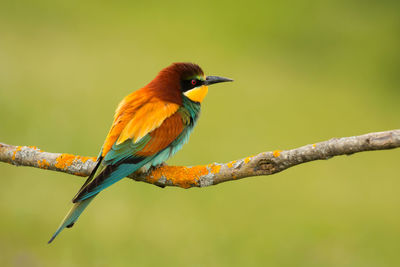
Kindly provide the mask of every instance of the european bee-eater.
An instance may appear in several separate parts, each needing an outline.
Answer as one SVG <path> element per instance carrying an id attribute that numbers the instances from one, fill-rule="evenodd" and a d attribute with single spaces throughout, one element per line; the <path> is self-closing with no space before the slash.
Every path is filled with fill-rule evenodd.
<path id="1" fill-rule="evenodd" d="M 163 69 L 149 84 L 125 97 L 116 109 L 113 123 L 99 154 L 95 167 L 86 181 L 72 200 L 74 204 L 48 243 L 52 242 L 59 233 L 66 227 L 72 227 L 86 207 L 101 191 L 141 168 L 148 168 L 159 165 L 177 152 L 187 142 L 199 116 L 201 103 L 208 92 L 208 86 L 216 83 L 232 81 L 231 79 L 215 76 L 205 76 L 202 70 L 198 65 L 190 63 L 174 63 L 168 67 Z"/>

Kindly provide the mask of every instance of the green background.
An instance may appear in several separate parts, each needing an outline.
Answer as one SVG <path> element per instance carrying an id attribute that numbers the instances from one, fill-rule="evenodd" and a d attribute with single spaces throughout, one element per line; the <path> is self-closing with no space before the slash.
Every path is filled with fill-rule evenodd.
<path id="1" fill-rule="evenodd" d="M 191 3 L 187 1 L 42 1 L 1 1 L 0 6 L 0 142 L 17 145 L 34 145 L 46 151 L 96 156 L 108 131 L 116 105 L 126 95 L 150 81 L 159 70 L 173 62 L 188 61 L 198 63 L 207 74 L 235 78 L 235 83 L 212 86 L 203 105 L 202 115 L 189 143 L 168 163 L 172 165 L 193 165 L 228 161 L 275 149 L 288 149 L 332 138 L 400 128 L 400 36 L 400 1 L 204 1 Z M 125 179 L 100 195 L 86 211 L 74 228 L 64 231 L 52 245 L 45 244 L 70 207 L 70 200 L 83 182 L 84 178 L 44 170 L 0 164 L 0 266 L 358 266 L 400 266 L 400 260 L 400 182 L 399 167 L 400 149 L 364 153 L 305 164 L 272 176 L 251 178 L 202 189 L 161 188 Z"/>

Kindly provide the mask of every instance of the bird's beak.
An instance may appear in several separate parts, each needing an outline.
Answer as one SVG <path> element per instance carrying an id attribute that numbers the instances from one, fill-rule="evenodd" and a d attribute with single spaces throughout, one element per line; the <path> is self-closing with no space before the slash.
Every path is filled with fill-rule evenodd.
<path id="1" fill-rule="evenodd" d="M 212 84 L 224 82 L 230 82 L 234 81 L 232 79 L 216 76 L 207 76 L 205 81 L 204 85 L 208 85 L 207 86 Z"/>

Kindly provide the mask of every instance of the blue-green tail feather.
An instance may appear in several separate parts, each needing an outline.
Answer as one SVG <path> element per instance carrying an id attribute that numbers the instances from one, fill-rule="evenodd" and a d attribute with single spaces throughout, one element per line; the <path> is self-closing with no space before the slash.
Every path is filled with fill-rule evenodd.
<path id="1" fill-rule="evenodd" d="M 70 227 L 74 224 L 81 214 L 94 198 L 96 196 L 95 195 L 90 198 L 89 198 L 77 203 L 75 203 L 62 222 L 59 227 L 48 242 L 49 245 L 65 227 Z"/>

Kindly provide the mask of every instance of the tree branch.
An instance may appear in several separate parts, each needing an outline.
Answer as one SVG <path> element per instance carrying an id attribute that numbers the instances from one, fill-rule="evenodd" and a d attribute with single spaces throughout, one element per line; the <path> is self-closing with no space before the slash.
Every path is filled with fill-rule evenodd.
<path id="1" fill-rule="evenodd" d="M 390 149 L 400 147 L 400 129 L 390 131 L 371 133 L 359 136 L 336 138 L 326 141 L 284 151 L 277 150 L 258 154 L 224 164 L 214 163 L 206 165 L 189 167 L 181 166 L 162 166 L 151 169 L 147 172 L 139 171 L 128 177 L 132 179 L 157 185 L 162 187 L 167 186 L 176 186 L 184 188 L 209 186 L 224 182 L 248 177 L 274 174 L 296 165 L 316 160 L 328 159 L 335 156 L 352 154 L 365 151 Z M 28 166 L 62 172 L 80 176 L 88 176 L 95 165 L 96 158 L 71 155 L 71 154 L 50 153 L 31 146 L 14 146 L 0 143 L 0 161 L 19 166 Z"/>

